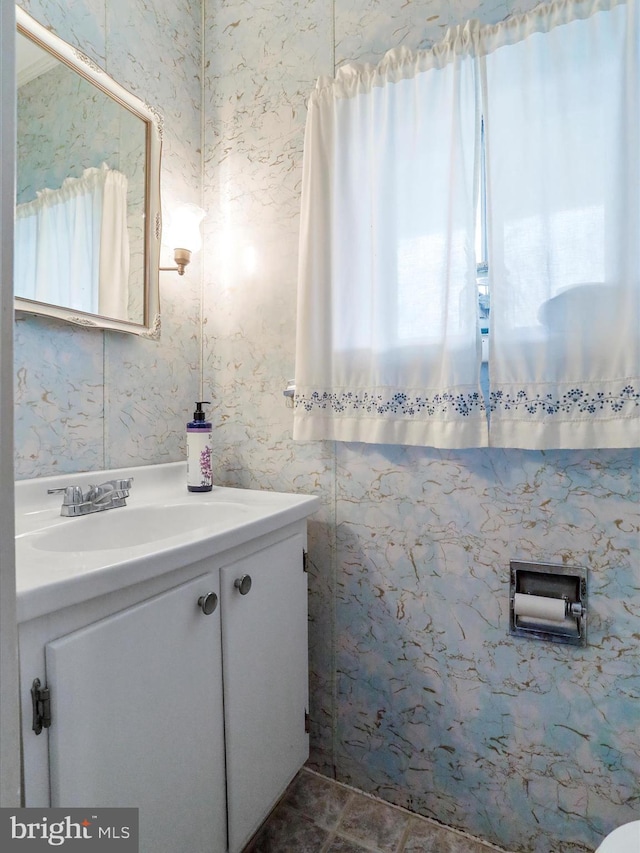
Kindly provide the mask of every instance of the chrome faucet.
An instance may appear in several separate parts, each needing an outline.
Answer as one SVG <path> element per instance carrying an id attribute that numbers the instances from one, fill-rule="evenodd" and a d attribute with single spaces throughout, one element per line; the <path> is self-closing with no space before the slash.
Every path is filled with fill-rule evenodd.
<path id="1" fill-rule="evenodd" d="M 80 516 L 126 505 L 126 499 L 128 495 L 134 478 L 114 479 L 98 485 L 90 485 L 85 492 L 80 485 L 73 485 L 60 488 L 48 489 L 48 494 L 60 493 L 64 494 L 60 515 L 65 516 Z"/>

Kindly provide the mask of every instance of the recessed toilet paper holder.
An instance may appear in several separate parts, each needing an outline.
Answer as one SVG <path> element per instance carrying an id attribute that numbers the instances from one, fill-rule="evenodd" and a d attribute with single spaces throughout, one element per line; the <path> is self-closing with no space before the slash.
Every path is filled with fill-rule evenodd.
<path id="1" fill-rule="evenodd" d="M 510 561 L 510 620 L 509 633 L 516 636 L 582 646 L 587 646 L 587 568 L 532 562 Z"/>

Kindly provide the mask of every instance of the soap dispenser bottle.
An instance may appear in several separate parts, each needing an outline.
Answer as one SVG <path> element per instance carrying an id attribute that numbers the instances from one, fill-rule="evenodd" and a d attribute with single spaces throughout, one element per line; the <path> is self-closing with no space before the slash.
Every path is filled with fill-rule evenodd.
<path id="1" fill-rule="evenodd" d="M 212 423 L 206 420 L 202 406 L 210 401 L 196 402 L 196 410 L 193 415 L 193 420 L 187 423 L 187 489 L 192 492 L 204 492 L 212 490 Z"/>

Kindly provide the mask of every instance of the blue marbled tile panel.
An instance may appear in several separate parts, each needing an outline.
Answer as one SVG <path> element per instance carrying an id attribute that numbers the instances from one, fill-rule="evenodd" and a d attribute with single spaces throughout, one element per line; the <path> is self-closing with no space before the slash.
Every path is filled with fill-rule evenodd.
<path id="1" fill-rule="evenodd" d="M 338 449 L 338 569 L 337 582 L 338 776 L 357 786 L 514 850 L 590 849 L 613 826 L 632 819 L 636 809 L 640 774 L 639 659 L 636 642 L 638 611 L 638 452 L 548 453 L 489 450 L 455 454 L 415 449 L 366 448 L 345 444 Z M 517 558 L 586 566 L 589 570 L 589 645 L 585 649 L 513 638 L 508 633 L 509 560 Z"/>
<path id="2" fill-rule="evenodd" d="M 15 406 L 14 428 L 16 448 L 15 461 L 17 479 L 104 468 L 103 427 L 104 397 L 102 337 L 97 347 L 94 331 L 44 318 L 30 318 L 16 321 L 14 328 L 14 342 L 16 353 L 25 355 L 17 357 L 14 376 Z"/>

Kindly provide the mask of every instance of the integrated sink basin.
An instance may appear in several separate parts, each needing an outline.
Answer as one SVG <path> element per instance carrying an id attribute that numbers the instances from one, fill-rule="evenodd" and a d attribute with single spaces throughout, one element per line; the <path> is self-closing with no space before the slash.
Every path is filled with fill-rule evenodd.
<path id="1" fill-rule="evenodd" d="M 16 569 L 18 622 L 24 621 L 140 583 L 188 565 L 201 564 L 203 572 L 209 571 L 213 560 L 228 551 L 287 527 L 312 514 L 320 503 L 316 496 L 249 489 L 217 487 L 206 493 L 189 493 L 186 487 L 186 466 L 184 462 L 40 478 L 16 482 Z M 76 517 L 61 516 L 64 491 L 77 485 L 85 495 L 91 484 L 130 478 L 132 482 L 126 504 Z M 61 489 L 62 493 L 49 494 L 50 489 Z"/>
<path id="2" fill-rule="evenodd" d="M 128 548 L 153 543 L 202 529 L 207 532 L 214 532 L 244 522 L 249 512 L 248 507 L 240 503 L 218 501 L 209 503 L 139 506 L 128 506 L 85 516 L 34 534 L 32 544 L 37 550 L 59 552 L 99 551 Z"/>

